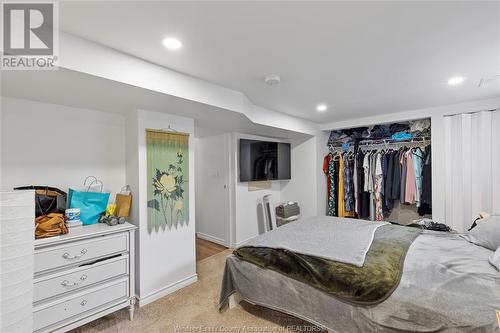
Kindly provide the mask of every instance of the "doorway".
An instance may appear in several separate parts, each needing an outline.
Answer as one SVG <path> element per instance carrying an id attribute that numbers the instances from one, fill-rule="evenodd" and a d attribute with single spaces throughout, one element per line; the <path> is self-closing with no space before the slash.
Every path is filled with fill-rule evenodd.
<path id="1" fill-rule="evenodd" d="M 229 133 L 196 138 L 195 156 L 196 182 L 195 181 L 196 197 L 196 234 L 197 238 L 196 243 L 197 258 L 201 258 L 217 253 L 230 246 L 229 217 L 229 206 L 230 156 L 228 147 L 229 139 Z"/>

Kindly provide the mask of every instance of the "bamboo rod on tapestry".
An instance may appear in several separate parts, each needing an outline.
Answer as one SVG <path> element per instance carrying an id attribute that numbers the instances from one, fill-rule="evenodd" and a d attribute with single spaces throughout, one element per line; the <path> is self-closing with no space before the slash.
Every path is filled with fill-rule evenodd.
<path id="1" fill-rule="evenodd" d="M 176 135 L 187 136 L 191 135 L 188 133 L 180 132 L 176 131 L 169 127 L 168 129 L 146 129 L 146 132 L 157 133 L 173 134 Z"/>

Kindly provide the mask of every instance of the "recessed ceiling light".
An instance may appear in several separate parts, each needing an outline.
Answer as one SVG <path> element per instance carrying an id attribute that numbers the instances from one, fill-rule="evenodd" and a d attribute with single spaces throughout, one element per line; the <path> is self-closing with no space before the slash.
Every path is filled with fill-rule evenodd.
<path id="1" fill-rule="evenodd" d="M 270 75 L 266 75 L 264 79 L 265 83 L 272 86 L 272 85 L 276 85 L 280 83 L 281 81 L 281 79 L 279 75 L 275 74 L 268 74 Z"/>
<path id="2" fill-rule="evenodd" d="M 464 82 L 465 80 L 465 78 L 460 76 L 456 76 L 458 77 L 453 77 L 448 80 L 448 84 L 451 85 L 458 85 Z"/>
<path id="3" fill-rule="evenodd" d="M 182 46 L 182 45 L 181 41 L 175 38 L 169 37 L 168 37 L 163 40 L 163 44 L 167 49 L 172 50 L 179 50 Z"/>
<path id="4" fill-rule="evenodd" d="M 322 112 L 326 111 L 328 107 L 327 106 L 326 104 L 320 104 L 318 105 L 317 105 L 316 109 L 318 112 Z"/>

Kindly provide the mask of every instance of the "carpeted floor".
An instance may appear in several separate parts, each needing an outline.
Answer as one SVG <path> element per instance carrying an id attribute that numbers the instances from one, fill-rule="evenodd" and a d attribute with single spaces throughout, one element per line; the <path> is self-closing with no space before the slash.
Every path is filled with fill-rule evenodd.
<path id="1" fill-rule="evenodd" d="M 121 310 L 90 323 L 72 331 L 72 333 L 95 332 L 112 332 L 116 333 L 137 332 L 176 332 L 180 333 L 185 332 L 318 332 L 318 328 L 296 318 L 274 311 L 242 302 L 242 306 L 234 309 L 228 309 L 220 313 L 217 308 L 219 293 L 225 258 L 232 250 L 225 251 L 198 262 L 198 282 L 143 307 L 136 309 L 134 321 L 129 321 L 127 309 Z"/>

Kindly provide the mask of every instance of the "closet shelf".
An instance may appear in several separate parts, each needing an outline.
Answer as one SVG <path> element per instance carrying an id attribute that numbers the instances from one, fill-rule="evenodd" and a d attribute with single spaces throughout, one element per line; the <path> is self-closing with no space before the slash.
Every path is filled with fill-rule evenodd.
<path id="1" fill-rule="evenodd" d="M 383 139 L 369 139 L 361 140 L 358 144 L 360 148 L 369 147 L 369 148 L 382 147 L 390 148 L 395 146 L 399 147 L 404 146 L 416 145 L 419 146 L 424 145 L 431 144 L 431 137 L 417 137 L 411 139 L 405 140 Z M 335 145 L 329 144 L 328 148 L 332 150 L 340 149 L 344 149 L 344 145 Z M 353 148 L 356 142 L 348 142 L 349 149 Z"/>

